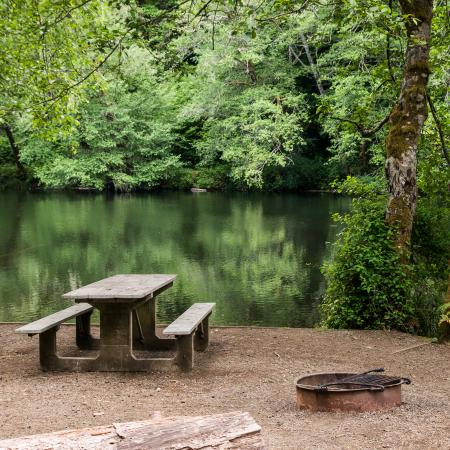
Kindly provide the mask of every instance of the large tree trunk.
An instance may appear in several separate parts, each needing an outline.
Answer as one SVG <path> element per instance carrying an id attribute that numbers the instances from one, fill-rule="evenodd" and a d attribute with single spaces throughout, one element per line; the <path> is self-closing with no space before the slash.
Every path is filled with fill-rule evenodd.
<path id="1" fill-rule="evenodd" d="M 429 72 L 429 55 L 433 0 L 399 0 L 401 6 L 402 14 L 408 15 L 406 26 L 408 40 L 402 85 L 399 98 L 393 109 L 390 118 L 390 128 L 386 143 L 387 158 L 386 165 L 386 174 L 389 186 L 389 197 L 386 215 L 387 224 L 396 227 L 396 245 L 400 251 L 409 250 L 409 246 L 417 196 L 416 177 L 416 153 L 419 140 L 427 114 L 427 87 Z"/>

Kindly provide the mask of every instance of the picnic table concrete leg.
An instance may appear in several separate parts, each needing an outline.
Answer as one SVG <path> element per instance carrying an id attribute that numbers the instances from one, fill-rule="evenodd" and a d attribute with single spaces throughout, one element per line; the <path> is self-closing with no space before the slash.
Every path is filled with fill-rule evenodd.
<path id="1" fill-rule="evenodd" d="M 116 305 L 112 304 L 106 305 L 101 304 L 97 306 L 100 310 L 100 350 L 98 356 L 94 357 L 58 357 L 56 354 L 56 327 L 40 335 L 40 340 L 41 364 L 48 370 L 79 371 L 113 371 L 136 370 L 134 365 L 135 361 L 131 354 L 131 325 L 130 321 L 131 311 L 129 306 L 121 304 Z"/>
<path id="2" fill-rule="evenodd" d="M 192 370 L 194 362 L 194 338 L 193 333 L 189 335 L 177 336 L 177 354 L 175 358 L 175 363 L 184 371 L 188 371 Z"/>
<path id="3" fill-rule="evenodd" d="M 39 335 L 39 351 L 40 363 L 42 370 L 46 371 L 56 369 L 58 361 L 56 350 L 56 333 L 59 327 L 53 327 Z"/>
<path id="4" fill-rule="evenodd" d="M 169 338 L 162 338 L 156 335 L 156 299 L 152 299 L 136 308 L 133 320 L 133 344 L 137 349 L 154 350 L 171 350 L 176 348 L 176 340 Z"/>
<path id="5" fill-rule="evenodd" d="M 131 352 L 131 309 L 128 305 L 120 304 L 99 304 L 98 307 L 100 311 L 100 354 L 98 360 L 100 366 L 105 370 L 115 371 L 124 369 L 133 358 Z"/>
<path id="6" fill-rule="evenodd" d="M 76 345 L 81 349 L 98 349 L 100 345 L 99 339 L 94 338 L 91 334 L 91 319 L 92 311 L 91 311 L 76 317 Z"/>
<path id="7" fill-rule="evenodd" d="M 96 358 L 59 357 L 57 354 L 56 335 L 59 325 L 39 334 L 39 346 L 40 364 L 43 371 L 55 371 L 92 370 L 93 365 L 96 361 Z"/>
<path id="8" fill-rule="evenodd" d="M 209 314 L 200 324 L 195 332 L 194 341 L 194 347 L 196 351 L 204 351 L 207 349 L 209 342 Z"/>
<path id="9" fill-rule="evenodd" d="M 132 306 L 121 304 L 100 304 L 97 306 L 100 310 L 100 333 L 101 339 L 100 354 L 93 370 L 110 371 L 138 371 L 161 370 L 169 369 L 173 364 L 173 359 L 169 358 L 140 359 L 135 357 L 132 352 Z"/>

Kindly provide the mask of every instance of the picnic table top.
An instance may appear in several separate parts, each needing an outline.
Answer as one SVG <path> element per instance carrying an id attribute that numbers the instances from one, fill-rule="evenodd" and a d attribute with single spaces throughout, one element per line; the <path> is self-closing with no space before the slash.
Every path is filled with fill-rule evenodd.
<path id="1" fill-rule="evenodd" d="M 172 284 L 177 275 L 169 274 L 123 274 L 109 277 L 87 285 L 72 291 L 64 294 L 62 298 L 76 300 L 84 300 L 93 299 L 97 300 L 118 299 L 127 299 L 131 300 L 149 298 L 156 292 Z"/>

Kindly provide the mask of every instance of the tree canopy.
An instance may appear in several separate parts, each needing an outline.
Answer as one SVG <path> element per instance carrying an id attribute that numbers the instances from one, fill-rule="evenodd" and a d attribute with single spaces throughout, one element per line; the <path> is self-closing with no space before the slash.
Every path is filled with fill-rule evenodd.
<path id="1" fill-rule="evenodd" d="M 384 143 L 389 115 L 399 94 L 406 46 L 405 15 L 399 4 L 375 1 L 353 2 L 275 2 L 201 1 L 175 3 L 62 0 L 55 2 L 2 2 L 2 95 L 0 121 L 11 130 L 20 157 L 15 158 L 40 186 L 127 190 L 153 188 L 167 185 L 178 187 L 197 183 L 218 187 L 294 189 L 325 187 L 333 178 L 345 175 L 369 174 L 384 166 Z M 419 151 L 427 145 L 426 158 L 434 157 L 432 165 L 445 169 L 443 150 L 449 125 L 447 102 L 448 52 L 448 10 L 443 3 L 434 6 L 431 58 L 430 99 L 434 106 L 433 120 L 427 120 Z M 5 140 L 2 153 L 10 151 Z M 89 175 L 80 176 L 88 166 Z"/>

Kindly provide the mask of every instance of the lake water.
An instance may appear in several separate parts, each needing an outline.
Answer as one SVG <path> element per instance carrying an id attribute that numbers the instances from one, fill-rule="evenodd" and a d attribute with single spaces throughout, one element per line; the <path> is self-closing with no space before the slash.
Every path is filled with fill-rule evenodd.
<path id="1" fill-rule="evenodd" d="M 64 292 L 117 273 L 173 273 L 179 275 L 173 287 L 158 296 L 158 318 L 162 323 L 171 321 L 191 304 L 200 301 L 217 302 L 211 323 L 225 325 L 244 325 L 306 327 L 314 326 L 318 320 L 318 306 L 325 285 L 319 267 L 330 252 L 330 243 L 336 239 L 338 229 L 329 216 L 334 212 L 346 212 L 349 207 L 350 199 L 325 193 L 293 194 L 166 193 L 138 195 L 119 195 L 52 193 L 0 193 L 0 321 L 31 321 L 71 304 L 60 297 Z"/>

